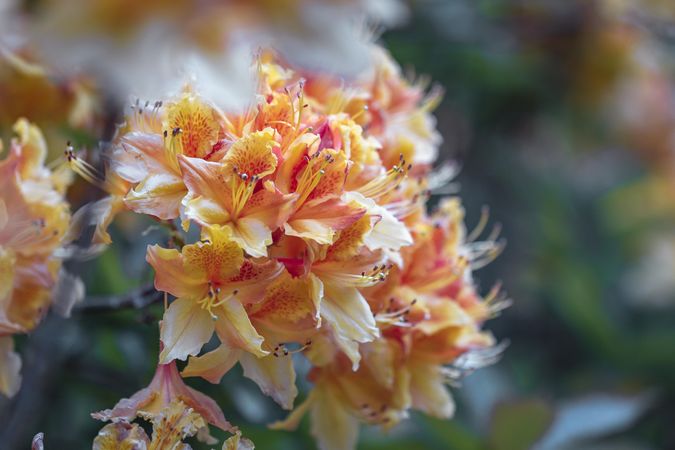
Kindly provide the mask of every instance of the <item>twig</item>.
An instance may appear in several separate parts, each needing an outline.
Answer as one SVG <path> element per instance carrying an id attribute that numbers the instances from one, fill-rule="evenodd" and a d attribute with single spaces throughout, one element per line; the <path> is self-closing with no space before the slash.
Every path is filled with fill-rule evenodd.
<path id="1" fill-rule="evenodd" d="M 77 312 L 107 312 L 127 308 L 142 309 L 154 303 L 159 302 L 163 299 L 163 294 L 155 289 L 153 285 L 147 285 L 126 294 L 119 295 L 87 296 L 83 302 L 76 304 L 72 311 Z"/>

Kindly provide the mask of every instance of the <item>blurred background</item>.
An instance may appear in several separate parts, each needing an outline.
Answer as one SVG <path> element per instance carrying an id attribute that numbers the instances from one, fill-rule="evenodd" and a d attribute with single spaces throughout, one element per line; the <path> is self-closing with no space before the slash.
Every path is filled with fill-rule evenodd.
<path id="1" fill-rule="evenodd" d="M 510 343 L 500 363 L 469 375 L 454 392 L 458 405 L 456 419 L 441 422 L 418 415 L 386 435 L 375 429 L 364 430 L 359 449 L 666 449 L 675 448 L 675 94 L 675 3 L 670 1 L 572 0 L 428 0 L 411 2 L 408 22 L 381 35 L 382 42 L 411 74 L 425 74 L 447 91 L 437 113 L 438 127 L 443 136 L 442 159 L 457 161 L 462 168 L 456 182 L 466 207 L 468 228 L 477 223 L 483 206 L 489 206 L 492 223 L 500 222 L 509 245 L 497 260 L 476 274 L 484 291 L 500 280 L 514 304 L 486 326 L 500 339 Z M 108 407 L 147 384 L 154 371 L 161 305 L 138 306 L 132 295 L 123 308 L 109 309 L 107 296 L 143 291 L 152 278 L 144 259 L 145 244 L 161 239 L 161 231 L 122 216 L 113 230 L 114 245 L 96 259 L 69 267 L 84 277 L 90 298 L 75 309 L 70 320 L 49 316 L 31 336 L 16 339 L 24 360 L 22 391 L 12 400 L 0 399 L 0 449 L 25 449 L 36 431 L 44 431 L 48 449 L 87 448 L 101 426 L 88 413 Z M 76 106 L 87 102 L 87 82 L 73 84 L 73 80 L 39 79 L 0 66 L 0 126 L 5 139 L 15 118 L 23 115 L 43 126 L 54 143 L 73 142 L 94 147 L 99 138 L 109 135 L 122 110 L 120 102 L 104 100 L 98 106 L 101 119 L 92 134 L 79 131 Z M 193 378 L 189 383 L 216 399 L 231 422 L 238 424 L 260 449 L 313 449 L 306 422 L 298 433 L 270 432 L 264 425 L 284 414 L 236 369 L 218 387 Z M 72 201 L 79 205 L 103 195 L 82 183 L 72 188 Z M 41 103 L 20 103 L 22 92 L 40 93 Z M 60 123 L 64 106 L 76 117 Z"/>

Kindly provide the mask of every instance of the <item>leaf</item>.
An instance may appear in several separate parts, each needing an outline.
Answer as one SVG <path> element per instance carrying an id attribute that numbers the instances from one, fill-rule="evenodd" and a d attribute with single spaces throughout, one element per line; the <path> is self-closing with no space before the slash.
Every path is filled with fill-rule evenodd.
<path id="1" fill-rule="evenodd" d="M 552 408 L 542 400 L 522 400 L 514 402 L 501 403 L 494 409 L 489 440 L 489 448 L 496 450 L 530 449 L 542 437 L 553 421 L 554 414 Z"/>

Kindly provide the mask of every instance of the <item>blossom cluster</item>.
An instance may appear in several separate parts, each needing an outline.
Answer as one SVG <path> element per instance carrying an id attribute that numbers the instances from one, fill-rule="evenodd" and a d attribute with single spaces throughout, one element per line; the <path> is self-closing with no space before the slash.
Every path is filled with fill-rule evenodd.
<path id="1" fill-rule="evenodd" d="M 384 49 L 373 48 L 374 69 L 350 83 L 296 69 L 272 52 L 262 52 L 257 60 L 257 99 L 244 113 L 224 112 L 189 85 L 179 97 L 153 103 L 135 102 L 113 145 L 111 167 L 104 181 L 72 151 L 68 156 L 76 172 L 105 186 L 112 196 L 99 202 L 96 239 L 104 243 L 111 241 L 106 229 L 116 212 L 126 209 L 166 222 L 179 221 L 184 231 L 197 230 L 200 238 L 192 244 L 149 245 L 146 259 L 155 271 L 155 287 L 173 298 L 168 304 L 160 327 L 161 349 L 157 372 L 151 386 L 93 417 L 114 422 L 99 434 L 99 449 L 131 439 L 151 442 L 131 421 L 139 416 L 155 423 L 153 442 L 164 437 L 157 424 L 186 421 L 177 440 L 194 434 L 209 441 L 206 423 L 237 433 L 213 401 L 184 385 L 175 361 L 187 361 L 181 376 L 203 378 L 216 384 L 238 362 L 247 376 L 291 415 L 272 427 L 293 429 L 307 411 L 311 415 L 312 431 L 322 449 L 354 449 L 360 423 L 390 427 L 403 420 L 412 408 L 437 417 L 451 418 L 455 407 L 446 386 L 464 372 L 493 361 L 500 348 L 481 326 L 505 304 L 497 286 L 483 299 L 472 280 L 472 271 L 495 258 L 501 247 L 494 234 L 478 242 L 485 220 L 470 234 L 465 233 L 463 208 L 457 196 L 441 200 L 432 214 L 426 211 L 440 139 L 431 113 L 439 98 L 439 90 L 428 91 L 425 82 L 408 82 Z M 314 386 L 303 402 L 293 409 L 297 393 L 294 360 L 304 357 L 312 367 L 307 376 Z M 236 435 L 225 444 L 240 449 L 252 445 Z"/>
<path id="2" fill-rule="evenodd" d="M 46 145 L 40 130 L 22 118 L 13 126 L 17 136 L 11 141 L 7 155 L 0 162 L 0 271 L 0 393 L 11 397 L 19 389 L 21 361 L 19 355 L 14 352 L 13 334 L 30 332 L 40 321 L 52 300 L 61 267 L 59 252 L 67 232 L 70 219 L 69 206 L 63 196 L 70 179 L 69 172 L 61 169 L 52 171 L 45 164 L 47 153 Z"/>

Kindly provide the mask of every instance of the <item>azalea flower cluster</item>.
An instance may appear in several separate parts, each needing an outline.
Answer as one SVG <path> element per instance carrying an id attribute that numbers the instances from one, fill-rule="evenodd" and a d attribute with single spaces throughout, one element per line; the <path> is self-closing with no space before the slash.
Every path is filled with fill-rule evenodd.
<path id="1" fill-rule="evenodd" d="M 69 207 L 63 196 L 70 178 L 65 166 L 58 170 L 52 171 L 45 166 L 47 151 L 45 142 L 39 129 L 22 118 L 13 126 L 17 136 L 11 142 L 7 154 L 0 162 L 0 393 L 6 396 L 13 396 L 19 390 L 21 361 L 19 355 L 14 352 L 13 334 L 30 332 L 40 321 L 51 302 L 58 284 L 61 261 L 59 251 L 67 232 L 70 218 Z"/>
<path id="2" fill-rule="evenodd" d="M 149 245 L 146 258 L 155 271 L 155 288 L 172 296 L 160 326 L 161 349 L 157 373 L 149 387 L 93 417 L 111 421 L 98 436 L 99 449 L 133 441 L 154 442 L 164 434 L 159 427 L 170 421 L 178 439 L 193 435 L 210 441 L 205 423 L 236 433 L 213 401 L 184 385 L 175 361 L 186 361 L 182 377 L 201 377 L 216 384 L 238 362 L 244 374 L 292 415 L 275 428 L 293 429 L 307 410 L 312 418 L 312 431 L 322 449 L 352 449 L 356 444 L 359 422 L 391 428 L 415 409 L 437 417 L 451 418 L 455 407 L 445 386 L 467 371 L 493 361 L 500 350 L 491 334 L 481 327 L 504 303 L 497 287 L 482 299 L 472 280 L 472 271 L 493 259 L 501 248 L 494 233 L 482 242 L 475 242 L 485 223 L 467 237 L 459 198 L 444 199 L 433 214 L 427 214 L 431 173 L 440 140 L 431 111 L 440 97 L 437 89 L 427 93 L 426 84 L 407 82 L 385 51 L 374 48 L 375 69 L 349 85 L 334 78 L 301 73 L 270 52 L 262 52 L 257 62 L 258 100 L 241 114 L 226 113 L 188 86 L 180 96 L 159 103 L 136 103 L 113 145 L 111 169 L 104 180 L 72 151 L 68 156 L 75 171 L 105 187 L 112 195 L 97 204 L 97 240 L 106 243 L 111 239 L 105 230 L 116 212 L 126 209 L 199 232 L 199 241 L 185 245 L 174 239 L 168 247 Z M 312 367 L 307 376 L 315 387 L 293 411 L 297 391 L 294 358 L 306 357 Z M 152 441 L 131 421 L 138 416 L 155 424 Z M 250 443 L 235 435 L 226 448 L 249 448 Z"/>

